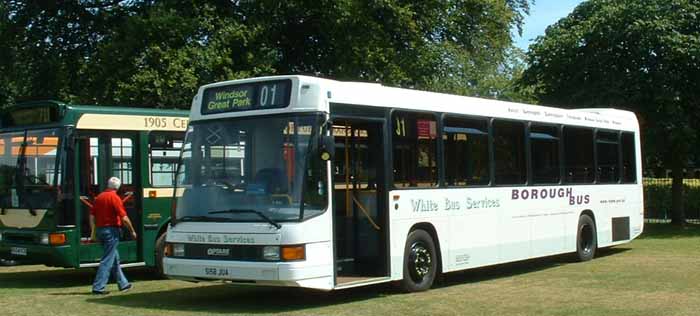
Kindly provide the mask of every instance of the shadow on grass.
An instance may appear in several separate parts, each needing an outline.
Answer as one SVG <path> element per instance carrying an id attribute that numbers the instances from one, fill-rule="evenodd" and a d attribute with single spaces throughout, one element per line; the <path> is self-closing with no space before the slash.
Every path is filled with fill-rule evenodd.
<path id="1" fill-rule="evenodd" d="M 645 224 L 643 233 L 640 238 L 645 239 L 660 239 L 683 238 L 695 238 L 700 237 L 700 224 L 690 224 L 690 223 L 683 226 L 677 226 L 669 224 Z"/>
<path id="2" fill-rule="evenodd" d="M 283 313 L 361 301 L 401 294 L 400 290 L 390 283 L 329 292 L 324 292 L 294 288 L 252 287 L 221 284 L 144 293 L 136 293 L 88 299 L 89 302 L 119 306 L 174 311 L 204 311 L 215 314 L 244 313 L 242 314 Z M 504 278 L 540 271 L 572 263 L 572 255 L 558 256 L 529 260 L 447 274 L 434 286 L 434 290 L 471 283 Z M 619 254 L 629 250 L 628 248 L 599 249 L 598 255 L 602 257 Z"/>
<path id="3" fill-rule="evenodd" d="M 565 254 L 553 256 L 526 260 L 473 269 L 445 274 L 437 287 L 447 287 L 470 283 L 493 280 L 550 269 L 565 265 L 579 263 L 574 254 Z M 601 258 L 620 254 L 630 250 L 630 248 L 618 247 L 613 248 L 599 248 L 596 253 L 596 258 Z"/>
<path id="4" fill-rule="evenodd" d="M 58 288 L 78 286 L 90 286 L 94 280 L 96 269 L 62 269 L 60 270 L 50 270 L 26 271 L 0 273 L 0 286 L 7 288 L 48 288 L 53 289 Z M 145 268 L 135 268 L 131 269 L 124 269 L 125 273 L 130 280 L 153 280 L 158 278 L 153 272 Z"/>
<path id="5" fill-rule="evenodd" d="M 611 248 L 599 248 L 596 252 L 595 258 L 603 258 L 609 256 L 615 255 L 626 252 L 632 249 L 633 248 L 630 248 L 625 245 L 620 245 L 622 246 L 618 246 Z"/>
<path id="6" fill-rule="evenodd" d="M 182 311 L 203 312 L 215 314 L 224 314 L 239 313 L 246 314 L 281 313 L 297 311 L 314 308 L 373 299 L 397 293 L 396 289 L 390 285 L 386 284 L 329 292 L 325 292 L 292 288 L 258 287 L 237 286 L 224 284 L 213 285 L 145 293 L 137 293 L 88 299 L 89 302 L 125 307 L 153 309 L 168 311 Z"/>

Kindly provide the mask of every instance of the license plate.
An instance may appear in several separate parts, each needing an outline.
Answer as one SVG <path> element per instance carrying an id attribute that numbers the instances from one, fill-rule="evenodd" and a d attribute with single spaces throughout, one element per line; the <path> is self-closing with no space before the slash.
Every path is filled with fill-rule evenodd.
<path id="1" fill-rule="evenodd" d="M 27 248 L 19 247 L 11 247 L 10 252 L 13 255 L 22 256 L 26 256 L 27 254 Z"/>
<path id="2" fill-rule="evenodd" d="M 229 272 L 228 269 L 224 268 L 204 268 L 204 274 L 208 276 L 215 276 L 220 277 L 229 276 Z"/>

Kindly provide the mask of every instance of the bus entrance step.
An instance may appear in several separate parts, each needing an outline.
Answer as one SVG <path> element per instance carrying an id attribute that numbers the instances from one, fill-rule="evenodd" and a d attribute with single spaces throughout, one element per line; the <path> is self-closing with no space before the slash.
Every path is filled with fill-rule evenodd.
<path id="1" fill-rule="evenodd" d="M 141 267 L 145 266 L 145 262 L 137 262 L 135 263 L 126 263 L 120 264 L 121 268 Z M 94 268 L 99 267 L 99 262 L 95 263 L 90 263 L 80 264 L 79 268 Z"/>
<path id="2" fill-rule="evenodd" d="M 337 272 L 339 272 L 352 273 L 354 269 L 355 259 L 356 258 L 340 258 L 336 260 L 336 266 Z"/>

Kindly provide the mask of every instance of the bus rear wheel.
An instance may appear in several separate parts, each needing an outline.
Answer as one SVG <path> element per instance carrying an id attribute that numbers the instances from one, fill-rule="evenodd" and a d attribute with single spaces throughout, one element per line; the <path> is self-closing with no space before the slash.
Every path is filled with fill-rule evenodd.
<path id="1" fill-rule="evenodd" d="M 403 280 L 401 281 L 401 285 L 404 291 L 411 292 L 425 291 L 431 287 L 435 279 L 437 272 L 437 259 L 435 247 L 433 239 L 426 231 L 418 229 L 413 231 L 408 235 L 404 256 Z"/>
<path id="2" fill-rule="evenodd" d="M 597 235 L 595 223 L 589 215 L 584 214 L 580 216 L 577 228 L 577 259 L 582 262 L 590 260 L 594 258 L 597 247 Z"/>

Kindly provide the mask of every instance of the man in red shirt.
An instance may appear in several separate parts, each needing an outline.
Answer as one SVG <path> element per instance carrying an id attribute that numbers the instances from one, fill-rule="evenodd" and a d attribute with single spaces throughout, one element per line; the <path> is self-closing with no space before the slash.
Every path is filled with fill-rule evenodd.
<path id="1" fill-rule="evenodd" d="M 130 232 L 133 239 L 137 240 L 137 235 L 131 222 L 127 215 L 122 201 L 116 193 L 122 183 L 117 177 L 113 177 L 108 180 L 107 189 L 96 197 L 93 206 L 90 210 L 90 219 L 91 227 L 96 236 L 102 243 L 104 251 L 92 288 L 92 294 L 109 294 L 105 289 L 111 273 L 116 278 L 118 285 L 120 291 L 126 291 L 132 288 L 132 284 L 127 280 L 121 269 L 119 254 L 117 250 L 122 224 L 126 225 Z"/>

